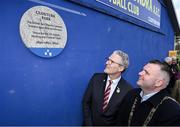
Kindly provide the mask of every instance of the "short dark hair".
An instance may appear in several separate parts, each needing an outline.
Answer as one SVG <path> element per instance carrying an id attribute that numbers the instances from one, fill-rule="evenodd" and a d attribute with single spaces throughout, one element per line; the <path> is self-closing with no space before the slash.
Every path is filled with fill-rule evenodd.
<path id="1" fill-rule="evenodd" d="M 166 62 L 162 62 L 158 60 L 150 60 L 149 63 L 156 64 L 160 66 L 162 71 L 166 72 L 168 75 L 170 79 L 171 77 L 172 76 L 170 67 Z"/>

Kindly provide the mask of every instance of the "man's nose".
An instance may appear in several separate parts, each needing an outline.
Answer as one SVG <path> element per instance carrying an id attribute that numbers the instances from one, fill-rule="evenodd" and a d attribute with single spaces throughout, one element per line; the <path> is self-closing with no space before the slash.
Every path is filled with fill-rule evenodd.
<path id="1" fill-rule="evenodd" d="M 138 73 L 140 76 L 144 74 L 144 71 L 141 71 Z"/>
<path id="2" fill-rule="evenodd" d="M 111 61 L 108 59 L 106 62 L 106 64 L 111 64 Z"/>

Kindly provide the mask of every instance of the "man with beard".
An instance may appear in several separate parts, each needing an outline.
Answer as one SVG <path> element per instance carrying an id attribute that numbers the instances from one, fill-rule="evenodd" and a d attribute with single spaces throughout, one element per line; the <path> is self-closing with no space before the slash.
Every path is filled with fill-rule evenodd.
<path id="1" fill-rule="evenodd" d="M 98 73 L 94 74 L 89 82 L 88 86 L 84 95 L 83 102 L 83 119 L 84 117 L 83 125 L 88 126 L 97 126 L 101 125 L 102 126 L 115 125 L 116 121 L 116 115 L 119 107 L 123 98 L 128 91 L 132 88 L 131 86 L 121 75 L 128 67 L 129 63 L 129 59 L 127 54 L 120 50 L 116 50 L 107 58 L 106 62 L 106 66 L 104 70 L 104 73 Z"/>

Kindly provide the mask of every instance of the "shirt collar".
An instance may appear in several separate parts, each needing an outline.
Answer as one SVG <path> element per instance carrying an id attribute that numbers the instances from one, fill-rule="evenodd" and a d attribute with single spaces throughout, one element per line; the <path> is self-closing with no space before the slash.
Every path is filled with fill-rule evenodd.
<path id="1" fill-rule="evenodd" d="M 154 92 L 143 96 L 143 91 L 140 92 L 141 99 L 142 97 L 141 102 L 142 102 L 147 100 L 151 97 L 157 93 L 158 92 Z"/>
<path id="2" fill-rule="evenodd" d="M 112 86 L 114 84 L 118 84 L 119 80 L 120 82 L 121 76 L 120 76 L 116 79 L 112 80 L 113 81 Z M 108 75 L 107 81 L 111 80 L 110 77 Z"/>

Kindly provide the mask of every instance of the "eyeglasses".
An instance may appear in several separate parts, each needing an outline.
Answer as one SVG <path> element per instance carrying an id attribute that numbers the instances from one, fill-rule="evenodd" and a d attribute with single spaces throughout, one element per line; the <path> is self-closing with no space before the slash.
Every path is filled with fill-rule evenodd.
<path id="1" fill-rule="evenodd" d="M 121 66 L 125 66 L 121 64 L 117 62 L 116 62 L 113 60 L 107 57 L 106 59 L 105 57 L 106 61 L 109 61 L 111 65 L 112 64 L 114 64 L 112 63 L 117 64 Z"/>

